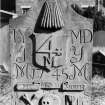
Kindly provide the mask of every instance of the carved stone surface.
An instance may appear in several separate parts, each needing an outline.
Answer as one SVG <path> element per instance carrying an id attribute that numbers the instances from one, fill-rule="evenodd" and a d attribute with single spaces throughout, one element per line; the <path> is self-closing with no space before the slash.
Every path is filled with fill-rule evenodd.
<path id="1" fill-rule="evenodd" d="M 64 22 L 60 27 L 53 25 L 52 20 L 50 22 L 46 17 L 42 18 L 45 23 L 42 22 L 42 25 L 39 24 L 39 19 L 40 21 L 41 16 L 39 16 L 44 2 L 40 2 L 35 0 L 35 4 L 31 11 L 28 12 L 27 15 L 20 17 L 15 20 L 11 21 L 10 26 L 11 48 L 11 55 L 12 59 L 11 64 L 12 62 L 11 71 L 12 69 L 11 75 L 13 76 L 12 85 L 14 90 L 13 95 L 12 105 L 56 105 L 91 105 L 91 90 L 89 86 L 91 78 L 91 59 L 92 47 L 93 33 L 92 31 L 93 27 L 92 20 L 89 20 L 79 15 L 72 9 L 70 5 L 71 3 L 64 0 L 56 0 L 60 6 L 62 10 L 62 21 L 59 13 L 58 9 L 54 10 L 55 11 L 54 15 L 56 15 L 53 19 L 60 22 Z M 50 16 L 48 18 L 54 14 L 45 14 Z M 47 0 L 46 2 L 54 3 L 52 2 Z M 50 27 L 50 25 L 53 26 L 54 27 Z M 51 9 L 53 8 L 48 7 Z"/>

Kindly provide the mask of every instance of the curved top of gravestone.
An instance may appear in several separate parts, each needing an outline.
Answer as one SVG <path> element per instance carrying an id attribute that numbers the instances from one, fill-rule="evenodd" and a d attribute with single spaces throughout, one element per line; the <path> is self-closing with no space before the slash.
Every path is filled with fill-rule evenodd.
<path id="1" fill-rule="evenodd" d="M 92 30 L 93 27 L 92 20 L 84 17 L 80 15 L 73 10 L 71 6 L 72 2 L 71 2 L 67 0 L 52 0 L 54 1 L 48 0 L 35 0 L 31 9 L 27 13 L 27 14 L 22 15 L 15 19 L 10 21 L 10 28 L 21 28 L 19 27 L 27 28 L 31 28 L 36 34 L 37 32 L 36 30 L 35 32 L 36 25 L 38 22 L 39 16 L 41 13 L 41 9 L 44 10 L 45 8 L 45 11 L 42 17 L 41 23 L 40 26 L 41 24 L 42 29 L 45 28 L 48 30 L 49 30 L 49 28 L 52 30 L 56 31 L 61 29 L 65 29 L 67 30 L 71 29 L 84 28 L 91 27 Z M 55 7 L 55 9 L 53 9 L 53 8 L 49 6 L 51 5 Z M 42 33 L 44 32 L 43 30 Z M 51 11 L 53 12 L 50 12 Z M 53 28 L 55 29 L 52 29 Z"/>

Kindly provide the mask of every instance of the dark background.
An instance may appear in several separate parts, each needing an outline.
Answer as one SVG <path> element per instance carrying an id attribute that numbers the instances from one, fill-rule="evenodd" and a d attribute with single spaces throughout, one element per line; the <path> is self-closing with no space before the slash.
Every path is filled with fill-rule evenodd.
<path id="1" fill-rule="evenodd" d="M 16 0 L 0 0 L 1 4 L 1 9 L 4 10 L 12 12 L 16 12 Z"/>

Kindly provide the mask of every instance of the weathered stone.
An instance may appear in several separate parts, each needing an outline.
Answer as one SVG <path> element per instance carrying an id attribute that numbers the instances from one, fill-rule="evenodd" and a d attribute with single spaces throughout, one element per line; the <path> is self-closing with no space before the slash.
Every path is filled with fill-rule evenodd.
<path id="1" fill-rule="evenodd" d="M 34 94 L 36 94 L 38 90 L 43 90 L 41 97 L 42 95 L 48 91 L 52 94 L 56 93 L 60 98 L 62 105 L 65 105 L 73 103 L 73 104 L 86 105 L 90 105 L 90 96 L 85 96 L 84 92 L 89 85 L 90 85 L 92 65 L 91 64 L 92 43 L 93 37 L 93 33 L 92 31 L 93 27 L 92 20 L 90 20 L 81 16 L 74 11 L 71 7 L 71 2 L 67 2 L 64 0 L 58 2 L 59 6 L 60 5 L 59 9 L 61 7 L 63 13 L 62 18 L 63 23 L 64 21 L 64 26 L 61 25 L 61 27 L 56 27 L 54 24 L 53 27 L 43 27 L 43 25 L 41 25 L 39 20 L 43 18 L 44 19 L 46 19 L 40 16 L 39 16 L 42 6 L 45 1 L 41 2 L 41 1 L 36 0 L 34 5 L 32 9 L 32 11 L 30 11 L 25 15 L 20 17 L 15 20 L 11 21 L 10 25 L 11 33 L 10 35 L 11 37 L 12 66 L 12 76 L 14 76 L 15 77 L 13 81 L 14 93 L 14 100 L 13 105 L 16 101 L 16 105 L 21 104 L 19 100 L 23 101 L 24 99 L 29 101 L 28 102 L 24 104 L 35 104 L 29 100 L 29 92 L 34 92 Z M 60 22 L 59 19 L 62 19 L 58 16 L 60 14 L 55 11 L 55 15 L 57 15 L 55 19 L 59 17 L 58 21 Z M 67 95 L 69 95 L 75 97 L 75 101 L 71 100 Z M 36 105 L 38 105 L 39 100 L 40 102 L 41 96 L 40 98 L 36 99 Z M 45 24 L 52 21 L 48 20 L 50 16 L 46 20 Z M 23 93 L 19 93 L 20 90 Z M 65 103 L 62 101 L 65 100 Z M 51 105 L 53 105 L 52 102 Z"/>

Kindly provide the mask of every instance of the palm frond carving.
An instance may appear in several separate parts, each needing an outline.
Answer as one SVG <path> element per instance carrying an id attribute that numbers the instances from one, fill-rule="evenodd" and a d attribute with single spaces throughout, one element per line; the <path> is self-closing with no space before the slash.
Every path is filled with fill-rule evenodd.
<path id="1" fill-rule="evenodd" d="M 43 12 L 44 11 L 41 21 L 41 27 L 48 28 L 56 27 L 54 28 L 60 28 L 64 26 L 64 22 L 63 21 L 61 9 L 57 2 L 57 0 L 46 0 L 43 5 L 42 8 Z"/>

